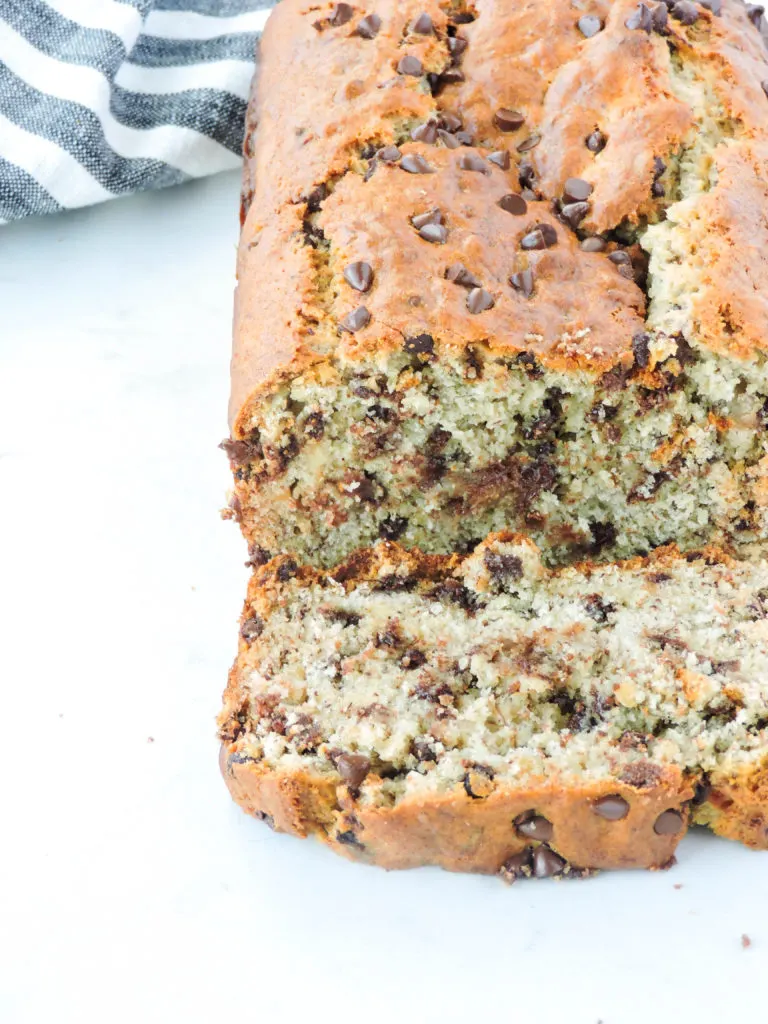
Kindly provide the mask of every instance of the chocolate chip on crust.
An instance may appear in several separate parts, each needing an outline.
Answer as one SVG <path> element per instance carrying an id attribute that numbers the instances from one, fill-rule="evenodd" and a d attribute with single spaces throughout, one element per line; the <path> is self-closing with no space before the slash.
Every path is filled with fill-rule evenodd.
<path id="1" fill-rule="evenodd" d="M 469 767 L 464 776 L 463 781 L 464 788 L 468 796 L 474 799 L 481 799 L 487 797 L 492 791 L 494 787 L 493 784 L 494 772 L 488 766 L 475 764 Z"/>
<path id="2" fill-rule="evenodd" d="M 585 143 L 590 152 L 596 154 L 601 152 L 605 147 L 607 143 L 607 136 L 599 130 L 596 129 L 586 138 Z"/>
<path id="3" fill-rule="evenodd" d="M 346 315 L 340 322 L 339 328 L 342 332 L 355 333 L 369 325 L 371 319 L 371 314 L 365 306 L 361 306 Z"/>
<path id="4" fill-rule="evenodd" d="M 551 247 L 557 243 L 557 232 L 550 224 L 538 224 L 525 234 L 521 240 L 520 245 L 523 250 L 539 250 Z"/>
<path id="5" fill-rule="evenodd" d="M 410 31 L 416 34 L 426 35 L 430 35 L 434 33 L 434 25 L 431 17 L 427 12 L 422 12 L 413 22 L 410 27 Z"/>
<path id="6" fill-rule="evenodd" d="M 256 811 L 252 814 L 256 819 L 265 823 L 271 830 L 275 831 L 275 824 L 273 816 L 263 811 Z"/>
<path id="7" fill-rule="evenodd" d="M 645 3 L 639 3 L 635 12 L 629 18 L 625 20 L 625 27 L 631 30 L 641 30 L 650 35 L 653 28 L 653 22 L 651 10 Z"/>
<path id="8" fill-rule="evenodd" d="M 531 269 L 526 269 L 522 271 L 515 273 L 510 276 L 509 281 L 512 287 L 526 298 L 530 298 L 534 290 L 534 275 Z"/>
<path id="9" fill-rule="evenodd" d="M 494 297 L 486 289 L 477 287 L 471 290 L 467 297 L 466 305 L 470 314 L 479 314 L 491 308 L 495 305 Z"/>
<path id="10" fill-rule="evenodd" d="M 365 851 L 365 847 L 353 830 L 346 830 L 348 831 L 338 832 L 335 837 L 337 842 L 343 845 L 350 846 L 361 851 Z"/>
<path id="11" fill-rule="evenodd" d="M 588 39 L 593 37 L 602 30 L 603 26 L 601 19 L 594 15 L 585 15 L 580 18 L 577 23 L 577 27 L 584 37 Z"/>
<path id="12" fill-rule="evenodd" d="M 445 272 L 445 278 L 449 281 L 456 284 L 470 289 L 479 288 L 482 282 L 461 263 L 455 263 L 448 267 Z"/>
<path id="13" fill-rule="evenodd" d="M 523 850 L 511 856 L 504 862 L 499 870 L 499 874 L 502 880 L 510 884 L 522 877 L 532 877 L 533 871 L 533 851 L 531 847 L 525 847 Z"/>
<path id="14" fill-rule="evenodd" d="M 527 838 L 547 842 L 552 838 L 554 831 L 552 823 L 546 818 L 541 815 L 537 815 L 534 811 L 527 811 L 515 818 L 514 825 L 518 833 Z"/>
<path id="15" fill-rule="evenodd" d="M 548 878 L 563 873 L 567 866 L 567 862 L 549 847 L 545 845 L 539 845 L 533 852 L 533 873 L 536 878 Z"/>
<path id="16" fill-rule="evenodd" d="M 522 112 L 508 108 L 500 108 L 494 115 L 494 124 L 501 132 L 510 133 L 516 131 L 522 126 L 525 121 L 525 116 Z"/>
<path id="17" fill-rule="evenodd" d="M 371 287 L 373 280 L 373 269 L 369 263 L 362 261 L 357 261 L 348 265 L 343 271 L 343 275 L 348 284 L 354 289 L 360 292 L 367 292 Z"/>
<path id="18" fill-rule="evenodd" d="M 425 159 L 418 154 L 409 153 L 402 157 L 399 163 L 399 167 L 406 172 L 414 174 L 429 174 L 434 173 L 434 168 L 431 167 Z"/>
<path id="19" fill-rule="evenodd" d="M 618 821 L 623 819 L 628 815 L 630 808 L 629 803 L 621 796 L 617 794 L 612 794 L 601 798 L 592 804 L 593 811 L 599 816 L 608 821 Z"/>
<path id="20" fill-rule="evenodd" d="M 356 30 L 356 34 L 362 38 L 369 40 L 375 38 L 380 30 L 382 22 L 380 17 L 374 13 L 364 17 L 358 24 Z"/>
<path id="21" fill-rule="evenodd" d="M 518 216 L 527 214 L 528 207 L 526 202 L 521 195 L 514 193 L 509 193 L 498 200 L 497 205 L 506 212 Z"/>
<path id="22" fill-rule="evenodd" d="M 416 57 L 412 55 L 404 55 L 398 63 L 397 68 L 398 73 L 406 76 L 417 77 L 421 77 L 423 73 L 423 66 L 420 60 Z"/>
<path id="23" fill-rule="evenodd" d="M 654 827 L 654 832 L 659 835 L 675 835 L 682 831 L 684 825 L 683 816 L 677 811 L 673 809 L 669 809 L 661 814 L 656 820 Z"/>

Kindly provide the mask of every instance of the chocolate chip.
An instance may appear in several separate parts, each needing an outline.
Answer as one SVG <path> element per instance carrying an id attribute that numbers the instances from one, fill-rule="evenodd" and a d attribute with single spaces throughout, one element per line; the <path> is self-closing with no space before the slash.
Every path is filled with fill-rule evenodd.
<path id="1" fill-rule="evenodd" d="M 454 11 L 450 16 L 450 19 L 453 24 L 467 24 L 473 22 L 477 18 L 475 14 L 468 10 Z"/>
<path id="2" fill-rule="evenodd" d="M 551 839 L 554 831 L 552 823 L 544 817 L 536 814 L 532 811 L 528 811 L 514 819 L 514 825 L 518 833 L 527 838 L 546 842 Z"/>
<path id="3" fill-rule="evenodd" d="M 566 180 L 563 190 L 563 201 L 566 203 L 579 203 L 587 201 L 593 192 L 593 186 L 588 182 L 582 179 L 575 177 L 571 177 Z"/>
<path id="4" fill-rule="evenodd" d="M 418 34 L 425 35 L 433 34 L 434 28 L 432 19 L 428 13 L 423 12 L 414 20 L 410 27 L 411 32 Z"/>
<path id="5" fill-rule="evenodd" d="M 247 567 L 258 568 L 268 563 L 271 557 L 269 551 L 257 544 L 251 544 L 248 549 L 248 560 L 245 564 Z"/>
<path id="6" fill-rule="evenodd" d="M 616 528 L 610 523 L 590 522 L 589 527 L 592 538 L 592 543 L 590 547 L 591 553 L 597 554 L 605 547 L 613 544 L 616 538 Z"/>
<path id="7" fill-rule="evenodd" d="M 584 37 L 588 39 L 600 32 L 603 26 L 600 18 L 593 15 L 587 15 L 580 18 L 577 23 L 578 28 Z"/>
<path id="8" fill-rule="evenodd" d="M 426 225 L 431 224 L 443 224 L 443 215 L 439 208 L 433 208 L 425 213 L 414 215 L 411 219 L 411 223 L 415 228 L 420 229 Z"/>
<path id="9" fill-rule="evenodd" d="M 635 363 L 639 369 L 644 369 L 648 366 L 650 358 L 649 344 L 651 339 L 649 334 L 642 332 L 634 334 L 632 341 L 632 347 Z"/>
<path id="10" fill-rule="evenodd" d="M 625 22 L 626 29 L 635 30 L 642 30 L 649 34 L 651 33 L 653 26 L 652 15 L 650 10 L 645 3 L 639 3 L 636 10 Z"/>
<path id="11" fill-rule="evenodd" d="M 363 850 L 366 849 L 353 830 L 346 831 L 337 833 L 336 839 L 340 844 L 350 846 L 359 850 Z"/>
<path id="12" fill-rule="evenodd" d="M 460 60 L 468 46 L 468 40 L 459 36 L 447 38 L 448 49 L 455 62 L 456 61 Z"/>
<path id="13" fill-rule="evenodd" d="M 668 19 L 669 13 L 667 7 L 664 3 L 660 3 L 652 10 L 652 20 L 653 30 L 659 34 L 664 35 L 668 34 Z"/>
<path id="14" fill-rule="evenodd" d="M 366 327 L 370 322 L 371 316 L 368 310 L 365 306 L 359 306 L 356 310 L 352 311 L 343 318 L 340 323 L 340 329 L 349 333 L 353 333 Z"/>
<path id="15" fill-rule="evenodd" d="M 493 121 L 496 127 L 501 131 L 507 133 L 516 131 L 525 123 L 525 116 L 522 112 L 508 108 L 500 108 L 494 115 Z"/>
<path id="16" fill-rule="evenodd" d="M 246 642 L 250 644 L 260 636 L 265 628 L 265 624 L 263 620 L 260 616 L 254 614 L 243 622 L 240 631 L 240 635 Z"/>
<path id="17" fill-rule="evenodd" d="M 628 253 L 623 250 L 616 250 L 608 255 L 608 259 L 616 265 L 618 266 L 625 265 L 631 265 L 631 259 Z"/>
<path id="18" fill-rule="evenodd" d="M 530 298 L 533 293 L 534 287 L 534 276 L 532 270 L 528 269 L 515 273 L 510 276 L 509 281 L 513 288 L 523 294 L 525 298 Z"/>
<path id="19" fill-rule="evenodd" d="M 478 172 L 486 174 L 489 173 L 487 166 L 484 160 L 475 153 L 470 152 L 462 155 L 459 160 L 459 168 L 474 172 Z"/>
<path id="20" fill-rule="evenodd" d="M 464 287 L 475 289 L 481 287 L 481 281 L 473 274 L 461 263 L 455 263 L 448 267 L 445 272 L 445 278 L 449 281 Z"/>
<path id="21" fill-rule="evenodd" d="M 352 6 L 346 3 L 338 3 L 333 6 L 330 17 L 330 24 L 334 27 L 339 27 L 349 22 L 354 14 L 354 10 Z"/>
<path id="22" fill-rule="evenodd" d="M 428 334 L 421 334 L 416 336 L 406 338 L 404 344 L 405 351 L 412 354 L 423 355 L 430 355 L 434 353 L 434 339 Z"/>
<path id="23" fill-rule="evenodd" d="M 412 670 L 423 666 L 427 660 L 426 655 L 421 651 L 414 648 L 406 651 L 400 660 L 400 664 L 403 669 Z"/>
<path id="24" fill-rule="evenodd" d="M 424 158 L 417 154 L 407 154 L 401 160 L 399 165 L 401 169 L 409 173 L 416 174 L 427 174 L 434 173 L 434 169 L 430 166 Z"/>
<path id="25" fill-rule="evenodd" d="M 265 823 L 271 830 L 275 831 L 275 822 L 273 816 L 263 811 L 254 811 L 254 817 L 259 820 Z"/>
<path id="26" fill-rule="evenodd" d="M 303 429 L 306 436 L 316 440 L 322 438 L 324 431 L 324 418 L 322 412 L 316 411 L 309 414 L 304 421 Z"/>
<path id="27" fill-rule="evenodd" d="M 378 151 L 377 155 L 378 159 L 385 163 L 392 164 L 399 162 L 402 156 L 401 152 L 398 147 L 392 145 L 384 147 Z"/>
<path id="28" fill-rule="evenodd" d="M 220 443 L 218 447 L 225 452 L 233 465 L 240 466 L 244 466 L 251 462 L 259 460 L 263 458 L 263 449 L 258 439 L 254 440 L 242 440 L 226 439 Z"/>
<path id="29" fill-rule="evenodd" d="M 390 516 L 383 519 L 379 526 L 379 536 L 384 539 L 391 541 L 396 541 L 401 537 L 408 525 L 408 519 L 396 516 Z"/>
<path id="30" fill-rule="evenodd" d="M 299 568 L 293 559 L 285 559 L 278 567 L 276 572 L 277 578 L 280 582 L 286 582 L 295 576 Z"/>
<path id="31" fill-rule="evenodd" d="M 498 201 L 497 205 L 506 212 L 518 216 L 525 215 L 528 209 L 527 202 L 519 195 L 514 193 L 510 193 L 505 195 Z"/>
<path id="32" fill-rule="evenodd" d="M 714 16 L 720 16 L 722 9 L 722 0 L 699 0 L 700 6 L 710 11 Z"/>
<path id="33" fill-rule="evenodd" d="M 688 0 L 679 0 L 675 4 L 671 11 L 671 16 L 682 24 L 688 26 L 695 24 L 699 17 L 699 13 L 696 5 Z"/>
<path id="34" fill-rule="evenodd" d="M 603 239 L 598 236 L 592 236 L 584 239 L 580 244 L 580 250 L 587 252 L 601 252 L 605 250 L 607 244 Z"/>
<path id="35" fill-rule="evenodd" d="M 516 148 L 518 152 L 523 153 L 528 152 L 538 146 L 541 140 L 541 136 L 537 134 L 533 134 L 519 143 Z"/>
<path id="36" fill-rule="evenodd" d="M 440 224 L 428 223 L 418 230 L 419 236 L 423 239 L 434 244 L 445 244 L 448 237 L 448 230 L 444 225 Z"/>
<path id="37" fill-rule="evenodd" d="M 592 804 L 592 808 L 595 813 L 602 818 L 609 821 L 616 821 L 624 819 L 628 815 L 630 808 L 629 803 L 621 796 L 617 794 L 612 794 L 601 798 Z"/>
<path id="38" fill-rule="evenodd" d="M 468 311 L 472 314 L 479 314 L 493 307 L 495 303 L 494 297 L 486 290 L 480 287 L 476 287 L 469 292 L 466 303 Z"/>
<path id="39" fill-rule="evenodd" d="M 500 150 L 492 152 L 488 156 L 488 161 L 499 167 L 503 170 L 508 170 L 511 165 L 511 159 L 508 151 L 504 150 Z"/>
<path id="40" fill-rule="evenodd" d="M 412 55 L 404 55 L 398 63 L 397 68 L 398 73 L 404 75 L 414 77 L 421 77 L 423 73 L 423 66 L 420 60 L 416 57 Z"/>
<path id="41" fill-rule="evenodd" d="M 454 149 L 458 148 L 463 144 L 454 135 L 443 129 L 439 129 L 437 135 L 448 149 Z"/>
<path id="42" fill-rule="evenodd" d="M 376 13 L 366 16 L 359 22 L 356 30 L 356 34 L 361 37 L 369 40 L 375 38 L 380 30 L 382 22 L 380 17 Z"/>
<path id="43" fill-rule="evenodd" d="M 371 265 L 365 262 L 359 261 L 347 266 L 343 271 L 343 275 L 348 284 L 357 291 L 366 292 L 370 289 L 373 279 L 373 271 Z"/>
<path id="44" fill-rule="evenodd" d="M 459 131 L 462 126 L 462 121 L 456 115 L 449 113 L 442 113 L 440 116 L 440 125 L 447 131 L 453 133 Z"/>
<path id="45" fill-rule="evenodd" d="M 683 817 L 678 811 L 670 809 L 662 813 L 656 820 L 654 827 L 654 832 L 659 835 L 677 835 L 683 828 Z"/>
<path id="46" fill-rule="evenodd" d="M 532 874 L 533 852 L 531 847 L 526 847 L 520 852 L 509 857 L 502 865 L 498 873 L 504 881 L 511 883 L 522 877 L 526 877 L 530 878 Z"/>
<path id="47" fill-rule="evenodd" d="M 368 775 L 371 765 L 370 759 L 364 755 L 356 754 L 343 754 L 336 759 L 336 768 L 344 783 L 353 789 L 358 789 Z"/>
<path id="48" fill-rule="evenodd" d="M 463 782 L 464 788 L 468 796 L 474 799 L 479 799 L 487 797 L 493 789 L 493 783 L 494 773 L 488 766 L 475 764 L 471 766 L 464 775 Z"/>
<path id="49" fill-rule="evenodd" d="M 574 202 L 562 206 L 560 210 L 560 214 L 563 219 L 574 231 L 589 213 L 589 204 L 585 202 Z"/>
<path id="50" fill-rule="evenodd" d="M 595 130 L 586 138 L 585 142 L 587 147 L 591 152 L 596 154 L 601 152 L 605 147 L 607 143 L 607 138 L 600 130 Z"/>
<path id="51" fill-rule="evenodd" d="M 437 139 L 437 124 L 431 120 L 418 126 L 412 130 L 411 135 L 412 140 L 419 141 L 429 144 L 434 144 Z"/>
<path id="52" fill-rule="evenodd" d="M 473 139 L 470 133 L 466 131 L 461 130 L 456 132 L 455 135 L 456 140 L 463 146 L 469 146 L 473 145 Z"/>
<path id="53" fill-rule="evenodd" d="M 552 877 L 563 872 L 567 864 L 565 860 L 557 854 L 546 845 L 542 845 L 533 850 L 533 873 L 536 878 L 547 878 Z"/>
<path id="54" fill-rule="evenodd" d="M 485 550 L 483 560 L 491 578 L 495 583 L 500 584 L 510 581 L 516 581 L 523 577 L 523 565 L 521 559 L 515 555 L 501 553 L 487 549 Z"/>
<path id="55" fill-rule="evenodd" d="M 711 784 L 706 779 L 696 783 L 693 800 L 693 804 L 698 806 L 708 801 L 712 792 Z"/>
<path id="56" fill-rule="evenodd" d="M 521 239 L 520 245 L 523 250 L 539 250 L 549 248 L 557 243 L 557 233 L 551 225 L 547 224 L 537 224 Z"/>
<path id="57" fill-rule="evenodd" d="M 659 182 L 654 182 L 651 187 L 651 193 L 653 197 L 658 198 L 663 198 L 666 194 L 666 190 L 664 186 Z"/>
<path id="58" fill-rule="evenodd" d="M 535 170 L 532 164 L 527 161 L 522 161 L 518 167 L 518 177 L 520 186 L 524 188 L 526 187 L 533 188 L 536 178 Z"/>

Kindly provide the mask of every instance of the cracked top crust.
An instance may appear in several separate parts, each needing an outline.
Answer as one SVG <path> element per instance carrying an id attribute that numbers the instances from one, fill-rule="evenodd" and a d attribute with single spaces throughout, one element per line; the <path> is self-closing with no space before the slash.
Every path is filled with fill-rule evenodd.
<path id="1" fill-rule="evenodd" d="M 236 435 L 250 404 L 284 378 L 329 361 L 375 362 L 419 335 L 429 335 L 438 353 L 483 342 L 499 352 L 533 351 L 544 365 L 601 372 L 617 364 L 632 364 L 632 336 L 645 329 L 684 334 L 688 341 L 737 358 L 750 358 L 768 339 L 767 249 L 768 62 L 763 39 L 739 0 L 724 0 L 718 17 L 701 5 L 691 26 L 669 17 L 650 30 L 627 27 L 640 8 L 629 0 L 445 3 L 381 0 L 374 5 L 313 4 L 284 0 L 272 15 L 264 35 L 261 77 L 249 108 L 230 415 Z M 365 293 L 350 286 L 343 271 L 358 260 L 370 265 L 374 281 Z M 459 262 L 479 283 L 482 295 L 444 277 Z M 530 247 L 532 229 L 543 224 L 554 230 L 557 239 L 543 248 Z M 497 204 L 504 195 L 525 196 L 525 212 L 509 212 Z M 434 210 L 439 230 L 423 232 L 411 219 Z M 585 199 L 567 195 L 571 178 L 590 190 Z M 584 251 L 583 241 L 599 234 L 603 251 Z M 400 154 L 390 163 L 375 154 L 396 145 Z M 423 13 L 431 18 L 431 32 L 413 31 Z M 426 174 L 403 170 L 419 159 L 429 167 Z M 428 137 L 413 141 L 411 131 L 426 124 Z M 648 284 L 641 245 L 651 257 Z M 370 17 L 381 19 L 372 39 Z"/>

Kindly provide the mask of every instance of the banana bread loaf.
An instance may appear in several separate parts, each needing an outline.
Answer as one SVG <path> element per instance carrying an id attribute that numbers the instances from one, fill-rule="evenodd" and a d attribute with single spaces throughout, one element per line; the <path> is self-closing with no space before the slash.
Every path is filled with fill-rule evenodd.
<path id="1" fill-rule="evenodd" d="M 431 863 L 455 870 L 545 875 L 582 873 L 599 867 L 664 866 L 691 820 L 755 847 L 768 848 L 768 564 L 737 563 L 712 548 L 683 556 L 670 547 L 620 565 L 591 564 L 548 571 L 531 541 L 501 534 L 480 545 L 471 556 L 423 556 L 385 542 L 328 573 L 301 566 L 285 555 L 254 572 L 242 620 L 239 657 L 232 671 L 220 723 L 223 774 L 234 797 L 246 809 L 282 831 L 317 835 L 341 853 L 393 869 Z"/>
<path id="2" fill-rule="evenodd" d="M 626 0 L 549 0 L 545 3 L 500 3 L 489 0 L 370 0 L 355 5 L 282 1 L 266 26 L 260 83 L 250 106 L 233 364 L 230 455 L 236 478 L 234 508 L 258 560 L 281 551 L 326 568 L 381 538 L 435 553 L 465 552 L 495 529 L 522 530 L 536 541 L 546 564 L 634 556 L 671 541 L 686 549 L 713 542 L 736 554 L 748 553 L 768 537 L 768 217 L 768 62 L 754 10 L 737 0 L 644 4 Z"/>

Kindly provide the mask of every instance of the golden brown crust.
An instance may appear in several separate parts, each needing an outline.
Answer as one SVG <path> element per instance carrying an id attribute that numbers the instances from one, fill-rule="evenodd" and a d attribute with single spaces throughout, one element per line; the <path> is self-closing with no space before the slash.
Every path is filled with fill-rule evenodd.
<path id="1" fill-rule="evenodd" d="M 739 0 L 723 0 L 721 17 L 701 8 L 694 26 L 670 18 L 665 34 L 628 29 L 626 23 L 637 7 L 633 0 L 593 0 L 576 10 L 570 0 L 504 5 L 492 0 L 442 6 L 431 0 L 384 0 L 375 7 L 382 24 L 373 39 L 356 33 L 365 10 L 355 6 L 350 20 L 332 24 L 332 5 L 283 0 L 267 23 L 258 89 L 249 107 L 244 194 L 248 209 L 240 247 L 231 411 L 235 437 L 250 419 L 249 404 L 284 379 L 317 364 L 369 361 L 403 344 L 403 336 L 429 332 L 440 354 L 486 339 L 499 350 L 531 349 L 546 365 L 595 371 L 632 360 L 631 340 L 645 316 L 645 297 L 633 281 L 622 278 L 604 253 L 581 252 L 575 235 L 550 210 L 569 177 L 583 178 L 594 187 L 581 229 L 594 233 L 656 219 L 675 197 L 652 195 L 656 160 L 673 161 L 702 131 L 672 69 L 679 61 L 710 94 L 703 103 L 708 115 L 728 125 L 733 137 L 716 151 L 714 183 L 682 214 L 686 239 L 685 266 L 698 282 L 685 334 L 714 350 L 742 358 L 765 346 L 768 335 L 768 264 L 765 259 L 768 186 L 765 175 L 768 101 L 761 83 L 768 80 L 766 48 Z M 475 146 L 449 149 L 408 140 L 410 127 L 443 113 L 459 115 Z M 362 179 L 371 152 L 405 137 L 401 153 L 426 157 L 436 173 L 411 175 L 380 161 L 369 181 Z M 465 262 L 496 302 L 480 315 L 468 313 L 465 290 L 444 280 L 444 270 L 453 262 Z M 520 191 L 519 164 L 531 163 L 542 202 L 532 202 L 525 216 L 512 216 L 495 206 L 500 194 Z M 408 220 L 433 205 L 443 210 L 449 237 L 444 246 L 425 242 Z M 520 236 L 537 222 L 557 225 L 558 243 L 542 252 L 522 252 Z M 365 259 L 375 271 L 373 288 L 363 296 L 343 281 L 342 269 L 354 259 Z M 328 246 L 319 254 L 307 244 L 301 228 L 312 196 Z M 452 28 L 467 46 L 456 65 L 448 48 L 449 11 L 474 11 L 475 19 Z M 370 324 L 355 334 L 337 334 L 342 318 L 363 303 L 371 314 Z M 508 284 L 511 274 L 530 266 L 536 274 L 535 294 L 527 299 Z M 515 132 L 500 132 L 494 117 L 504 106 L 521 110 L 526 122 Z M 603 28 L 587 39 L 577 25 L 581 14 L 599 17 Z M 434 33 L 419 36 L 409 28 L 422 11 L 432 17 Z M 422 76 L 396 73 L 404 54 L 421 60 Z M 487 174 L 457 167 L 467 153 L 482 157 Z M 454 71 L 464 79 L 429 88 L 429 76 Z M 509 171 L 484 160 L 495 149 L 509 153 Z M 584 142 L 597 129 L 608 143 L 595 154 Z M 540 138 L 534 149 L 525 149 L 526 138 Z M 292 67 L 290 88 L 284 83 L 285 67 Z"/>
<path id="2" fill-rule="evenodd" d="M 516 830 L 514 821 L 533 809 L 553 824 L 553 834 L 547 845 L 575 869 L 660 868 L 668 864 L 686 827 L 693 787 L 676 768 L 669 768 L 653 786 L 637 788 L 611 780 L 580 786 L 564 780 L 531 781 L 527 787 L 498 786 L 486 799 L 471 798 L 460 786 L 453 792 L 403 800 L 393 807 L 378 807 L 358 802 L 345 785 L 334 786 L 334 777 L 312 776 L 302 771 L 285 772 L 268 770 L 254 762 L 238 763 L 236 750 L 222 749 L 222 774 L 232 796 L 247 813 L 269 816 L 273 828 L 303 837 L 315 835 L 341 854 L 389 869 L 435 865 L 451 871 L 497 873 L 509 859 L 533 844 Z M 596 813 L 593 805 L 603 797 L 619 795 L 630 805 L 625 819 L 611 822 Z M 661 814 L 672 809 L 682 814 L 679 833 L 659 834 L 653 829 Z"/>

